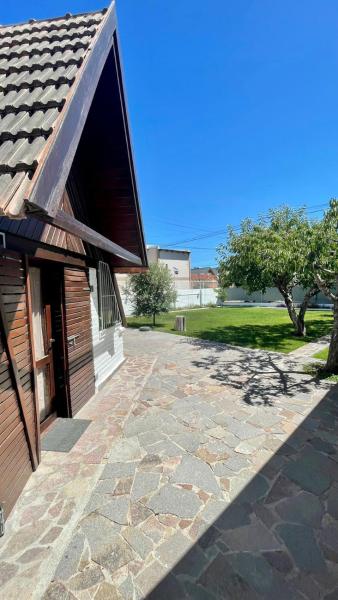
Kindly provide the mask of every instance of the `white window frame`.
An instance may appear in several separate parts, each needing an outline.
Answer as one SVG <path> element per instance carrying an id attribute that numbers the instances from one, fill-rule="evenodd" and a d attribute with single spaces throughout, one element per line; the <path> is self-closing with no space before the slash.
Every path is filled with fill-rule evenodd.
<path id="1" fill-rule="evenodd" d="M 103 331 L 115 326 L 117 323 L 121 323 L 121 316 L 119 306 L 117 301 L 115 289 L 109 265 L 103 261 L 99 261 L 97 271 L 98 295 L 99 330 Z"/>

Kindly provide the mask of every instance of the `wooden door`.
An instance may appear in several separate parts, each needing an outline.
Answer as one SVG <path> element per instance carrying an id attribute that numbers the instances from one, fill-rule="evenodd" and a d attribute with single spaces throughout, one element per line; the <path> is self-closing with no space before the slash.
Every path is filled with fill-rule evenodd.
<path id="1" fill-rule="evenodd" d="M 80 409 L 95 393 L 95 383 L 92 340 L 89 276 L 87 269 L 73 268 L 65 268 L 64 275 L 65 317 L 66 344 L 67 348 L 69 398 L 71 415 L 75 415 Z"/>
<path id="2" fill-rule="evenodd" d="M 53 355 L 53 344 L 55 340 L 53 339 L 51 305 L 43 293 L 43 288 L 42 271 L 40 267 L 32 266 L 29 269 L 31 288 L 32 322 L 34 341 L 34 349 L 36 372 L 36 390 L 39 412 L 39 419 L 41 424 L 56 412 L 55 397 L 55 385 Z"/>

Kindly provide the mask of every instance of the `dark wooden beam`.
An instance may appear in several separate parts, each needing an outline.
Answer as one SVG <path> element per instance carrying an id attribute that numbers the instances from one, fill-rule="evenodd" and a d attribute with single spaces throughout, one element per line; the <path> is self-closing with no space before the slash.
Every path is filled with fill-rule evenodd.
<path id="1" fill-rule="evenodd" d="M 109 253 L 119 257 L 135 265 L 142 265 L 142 259 L 138 256 L 130 252 L 97 232 L 68 214 L 61 210 L 59 210 L 54 218 L 43 216 L 41 218 L 67 232 L 77 236 L 88 243 Z"/>
<path id="2" fill-rule="evenodd" d="M 113 46 L 116 24 L 115 3 L 112 2 L 97 33 L 95 43 L 78 74 L 78 80 L 73 84 L 72 95 L 67 101 L 64 116 L 60 127 L 55 129 L 48 143 L 45 160 L 40 160 L 40 164 L 34 176 L 34 182 L 29 198 L 29 205 L 44 211 L 51 216 L 56 215 L 74 157 L 86 120 L 100 76 L 110 50 Z"/>
<path id="3" fill-rule="evenodd" d="M 36 432 L 36 444 L 37 462 L 41 463 L 41 442 L 40 429 L 39 406 L 39 402 L 37 388 L 37 368 L 35 356 L 35 346 L 33 330 L 33 319 L 31 283 L 29 269 L 28 255 L 25 255 L 25 267 L 26 289 L 27 308 L 29 337 L 31 346 L 31 351 L 33 371 L 33 379 L 32 383 L 34 400 L 35 422 Z"/>

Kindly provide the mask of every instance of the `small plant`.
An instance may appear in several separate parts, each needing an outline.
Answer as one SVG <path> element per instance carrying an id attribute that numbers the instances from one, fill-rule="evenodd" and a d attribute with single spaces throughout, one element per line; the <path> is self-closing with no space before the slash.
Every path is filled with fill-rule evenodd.
<path id="1" fill-rule="evenodd" d="M 151 264 L 147 272 L 131 275 L 126 288 L 128 297 L 134 308 L 134 312 L 135 316 L 152 316 L 154 327 L 156 323 L 156 315 L 169 311 L 176 300 L 177 295 L 174 286 L 174 280 L 169 270 L 164 266 L 156 264 Z"/>
<path id="2" fill-rule="evenodd" d="M 325 365 L 321 363 L 312 363 L 304 365 L 303 369 L 305 373 L 314 377 L 319 380 L 323 380 L 325 379 L 329 381 L 338 382 L 338 375 L 332 373 L 328 371 Z"/>
<path id="3" fill-rule="evenodd" d="M 220 304 L 223 304 L 227 299 L 227 292 L 226 288 L 219 288 L 217 291 L 217 299 Z"/>

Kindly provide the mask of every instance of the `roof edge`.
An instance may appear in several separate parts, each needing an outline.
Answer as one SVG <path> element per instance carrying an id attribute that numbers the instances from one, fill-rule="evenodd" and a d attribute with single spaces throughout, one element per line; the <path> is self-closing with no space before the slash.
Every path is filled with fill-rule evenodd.
<path id="1" fill-rule="evenodd" d="M 10 23 L 4 24 L 0 24 L 0 30 L 13 27 L 20 27 L 27 24 L 48 22 L 55 21 L 63 20 L 69 15 L 72 17 L 78 17 L 90 15 L 100 14 L 104 14 L 108 11 L 108 7 L 104 7 L 104 8 L 93 11 L 86 11 L 78 13 L 67 13 L 58 17 L 49 17 L 38 19 L 34 19 L 34 18 L 20 22 Z"/>
<path id="2" fill-rule="evenodd" d="M 113 0 L 108 9 L 102 21 L 94 38 L 93 43 L 77 75 L 77 80 L 74 84 L 70 97 L 66 101 L 65 106 L 60 114 L 54 130 L 47 143 L 45 151 L 33 176 L 27 196 L 26 206 L 28 210 L 39 211 L 48 215 L 54 217 L 59 209 L 59 205 L 73 161 L 75 154 L 98 83 L 109 53 L 113 45 L 117 22 L 116 20 L 115 1 Z M 81 110 L 77 110 L 80 104 Z"/>

